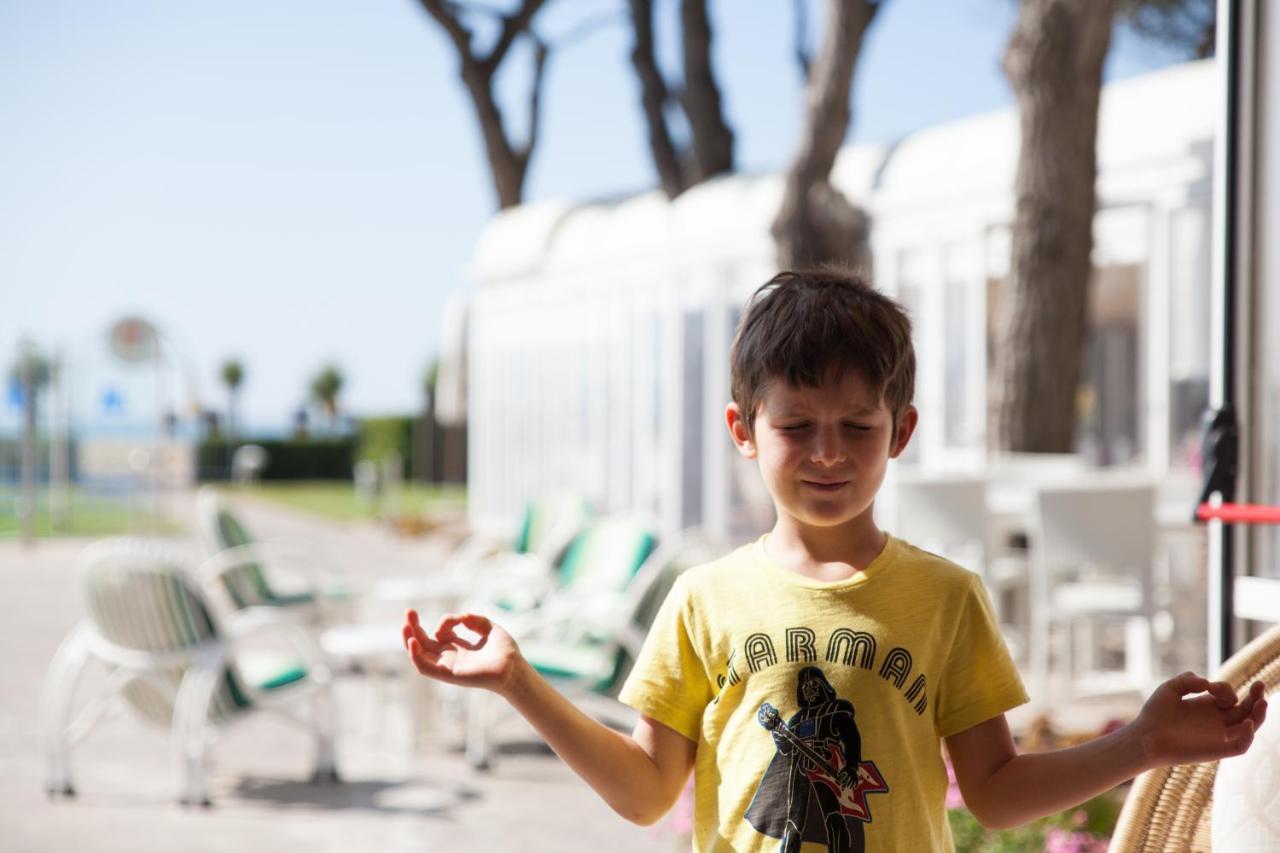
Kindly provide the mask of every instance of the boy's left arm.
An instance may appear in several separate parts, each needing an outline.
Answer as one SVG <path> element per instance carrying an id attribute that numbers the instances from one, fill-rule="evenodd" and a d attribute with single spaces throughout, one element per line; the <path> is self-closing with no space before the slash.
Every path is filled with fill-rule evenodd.
<path id="1" fill-rule="evenodd" d="M 1243 701 L 1238 701 L 1233 689 L 1224 682 L 1211 682 L 1188 671 L 1164 683 L 1150 696 L 1136 720 L 1120 729 L 1076 747 L 1042 753 L 1018 754 L 1003 714 L 946 738 L 957 781 L 967 806 L 983 825 L 993 829 L 1016 826 L 1072 807 L 1148 769 L 1166 765 L 1209 761 L 1243 753 L 1250 745 L 1257 727 L 1264 721 L 1267 706 L 1261 683 L 1254 683 Z"/>

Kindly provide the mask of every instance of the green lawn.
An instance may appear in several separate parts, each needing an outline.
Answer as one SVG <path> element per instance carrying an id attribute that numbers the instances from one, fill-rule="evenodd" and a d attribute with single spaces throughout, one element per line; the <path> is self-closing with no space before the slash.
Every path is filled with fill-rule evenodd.
<path id="1" fill-rule="evenodd" d="M 49 511 L 48 489 L 38 489 L 37 494 L 37 511 L 35 521 L 35 535 L 39 538 L 62 537 L 99 537 L 132 533 L 139 534 L 173 533 L 177 530 L 175 526 L 146 510 L 146 496 L 111 498 L 86 494 L 78 490 L 72 490 L 69 511 L 65 523 L 54 529 Z M 0 489 L 0 540 L 19 538 L 23 533 L 17 510 L 18 491 L 14 489 Z"/>
<path id="2" fill-rule="evenodd" d="M 358 501 L 353 483 L 344 481 L 296 481 L 260 483 L 245 487 L 226 486 L 226 492 L 230 495 L 241 494 L 278 502 L 297 509 L 340 520 L 372 519 L 378 516 L 378 507 L 371 505 L 363 505 Z M 464 509 L 466 501 L 465 486 L 441 486 L 407 483 L 402 488 L 400 500 L 400 514 L 419 515 L 442 509 Z"/>

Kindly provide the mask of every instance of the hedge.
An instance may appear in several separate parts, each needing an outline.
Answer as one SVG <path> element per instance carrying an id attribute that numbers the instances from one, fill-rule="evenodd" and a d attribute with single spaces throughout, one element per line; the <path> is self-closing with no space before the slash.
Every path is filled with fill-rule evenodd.
<path id="1" fill-rule="evenodd" d="M 296 440 L 257 440 L 233 443 L 222 440 L 209 440 L 201 443 L 197 450 L 197 476 L 200 481 L 229 480 L 232 456 L 236 447 L 250 443 L 261 446 L 267 453 L 267 463 L 260 475 L 261 480 L 352 480 L 357 440 L 350 437 Z"/>

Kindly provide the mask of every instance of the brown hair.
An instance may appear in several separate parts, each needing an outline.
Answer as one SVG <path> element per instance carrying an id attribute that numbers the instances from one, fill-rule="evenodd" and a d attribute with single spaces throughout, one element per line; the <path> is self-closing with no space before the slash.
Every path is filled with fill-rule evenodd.
<path id="1" fill-rule="evenodd" d="M 837 267 L 779 273 L 755 292 L 740 323 L 730 352 L 732 398 L 742 411 L 749 434 L 753 430 L 756 411 L 769 381 L 780 377 L 793 387 L 816 387 L 834 371 L 837 377 L 852 369 L 865 379 L 893 415 L 894 425 L 912 401 L 914 391 L 915 361 L 910 320 L 902 307 L 855 274 Z"/>

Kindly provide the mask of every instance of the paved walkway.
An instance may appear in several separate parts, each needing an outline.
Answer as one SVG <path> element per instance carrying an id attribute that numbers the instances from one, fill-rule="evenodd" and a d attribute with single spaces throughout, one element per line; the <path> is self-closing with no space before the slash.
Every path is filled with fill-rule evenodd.
<path id="1" fill-rule="evenodd" d="M 459 736 L 442 720 L 415 750 L 403 699 L 404 682 L 345 677 L 338 684 L 342 720 L 337 756 L 345 784 L 323 787 L 307 784 L 311 748 L 307 738 L 278 718 L 255 714 L 225 731 L 213 751 L 210 772 L 213 808 L 183 808 L 173 798 L 177 780 L 164 734 L 123 716 L 104 724 L 72 752 L 78 797 L 52 801 L 43 794 L 43 756 L 38 742 L 37 693 L 44 671 L 59 642 L 83 612 L 73 566 L 85 541 L 42 541 L 29 550 L 14 542 L 0 543 L 0 758 L 0 849 L 7 851 L 290 851 L 405 851 L 610 850 L 614 853 L 678 849 L 670 832 L 633 826 L 619 818 L 514 719 L 505 730 L 507 745 L 489 773 L 471 771 L 458 750 Z M 440 546 L 428 540 L 400 538 L 373 525 L 323 522 L 257 502 L 241 504 L 249 525 L 262 539 L 282 536 L 311 540 L 361 579 L 421 573 L 440 563 Z"/>
<path id="2" fill-rule="evenodd" d="M 349 675 L 338 682 L 341 725 L 337 754 L 344 784 L 320 788 L 306 783 L 310 754 L 308 738 L 279 719 L 257 714 L 227 729 L 213 751 L 210 769 L 212 809 L 183 808 L 174 801 L 176 778 L 165 735 L 123 716 L 104 725 L 72 753 L 79 795 L 73 800 L 48 800 L 42 792 L 42 754 L 37 737 L 37 692 L 49 659 L 83 610 L 73 565 L 85 541 L 42 541 L 29 550 L 14 542 L 0 543 L 0 769 L 0 849 L 7 851 L 277 851 L 428 850 L 647 851 L 680 849 L 671 827 L 637 828 L 617 817 L 543 746 L 514 714 L 503 726 L 504 749 L 491 772 L 472 772 L 460 755 L 460 733 L 440 716 L 427 731 L 412 732 L 405 691 L 427 686 L 419 676 L 373 680 Z M 400 537 L 374 525 L 327 522 L 268 503 L 241 501 L 239 509 L 256 536 L 305 540 L 322 549 L 357 581 L 420 574 L 442 564 L 442 543 Z M 1131 715 L 1136 709 L 1136 696 L 1103 703 L 1055 706 L 1054 720 L 1070 730 L 1089 730 L 1110 717 Z M 176 515 L 190 517 L 191 496 L 177 496 L 173 502 Z M 1026 724 L 1028 713 L 1021 710 L 1010 716 L 1016 730 Z M 185 538 L 176 542 L 196 556 L 195 543 Z"/>

